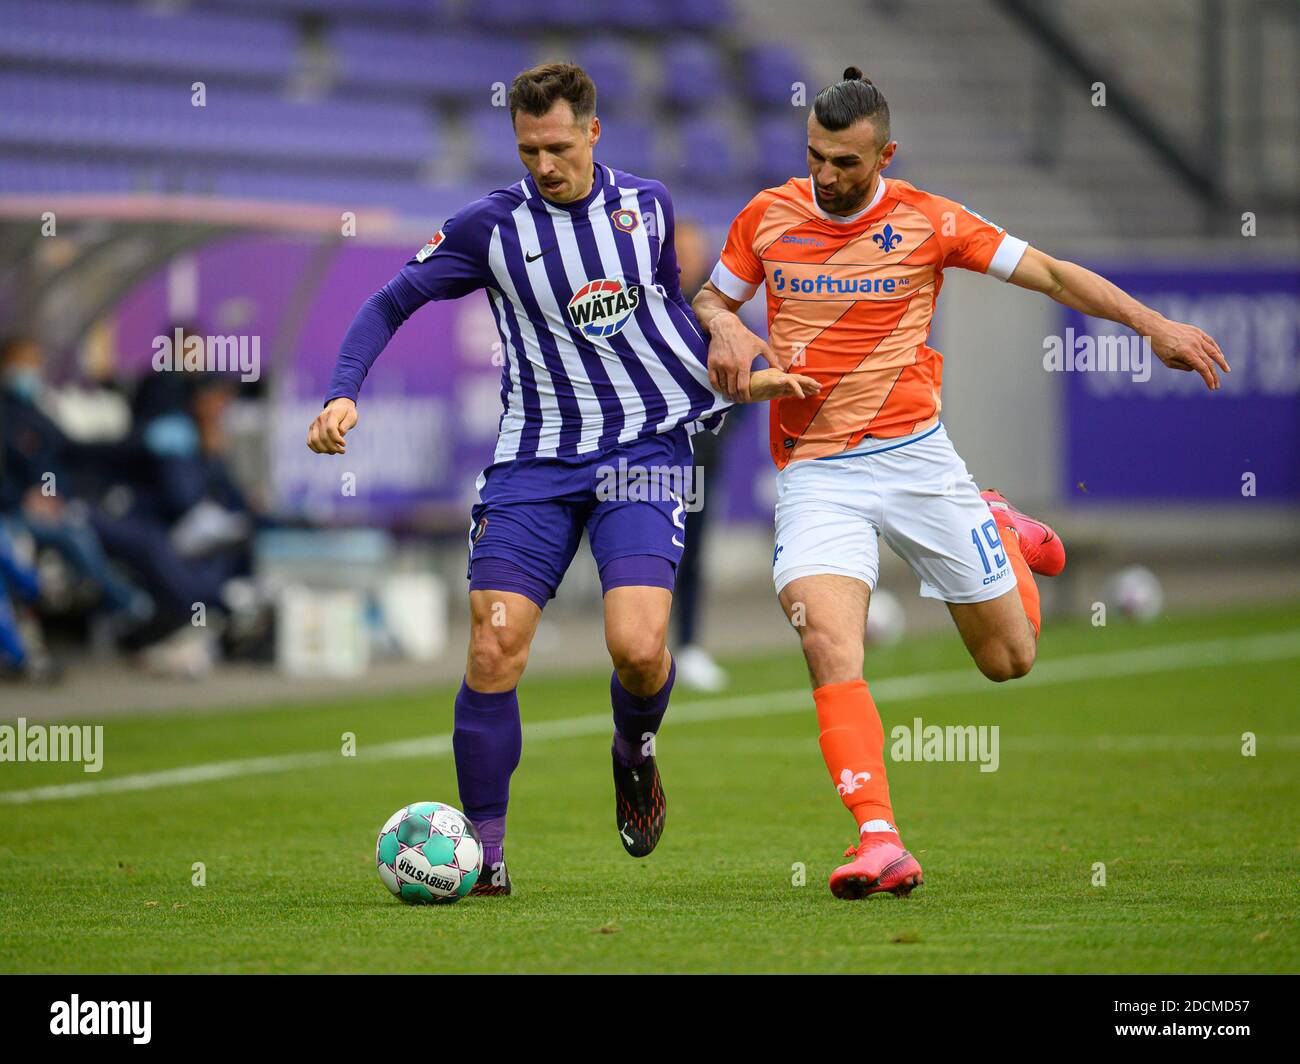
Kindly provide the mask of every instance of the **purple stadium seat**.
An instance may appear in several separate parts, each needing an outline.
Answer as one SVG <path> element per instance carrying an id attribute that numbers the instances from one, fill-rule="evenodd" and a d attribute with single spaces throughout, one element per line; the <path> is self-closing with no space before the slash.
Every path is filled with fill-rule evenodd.
<path id="1" fill-rule="evenodd" d="M 613 111 L 624 112 L 632 109 L 642 102 L 642 96 L 633 78 L 635 57 L 631 47 L 625 41 L 615 38 L 602 38 L 583 45 L 575 59 L 587 72 L 596 84 L 599 110 L 605 114 Z"/>
<path id="2" fill-rule="evenodd" d="M 445 32 L 378 30 L 348 25 L 335 30 L 328 39 L 337 56 L 344 84 L 401 89 L 489 103 L 493 81 L 508 85 L 519 71 L 532 64 L 533 44 L 519 39 Z"/>
<path id="3" fill-rule="evenodd" d="M 466 131 L 471 139 L 470 155 L 472 172 L 477 180 L 488 183 L 492 187 L 500 187 L 522 179 L 526 171 L 518 156 L 517 143 L 510 121 L 508 109 L 481 109 L 470 114 Z"/>
<path id="4" fill-rule="evenodd" d="M 751 49 L 746 58 L 746 72 L 758 103 L 767 108 L 790 107 L 794 91 L 791 86 L 801 82 L 805 87 L 809 105 L 816 88 L 808 81 L 804 64 L 790 49 L 781 44 L 763 44 Z"/>
<path id="5" fill-rule="evenodd" d="M 632 31 L 649 32 L 660 30 L 666 25 L 659 4 L 645 2 L 645 0 L 607 0 L 604 5 L 603 26 Z"/>
<path id="6" fill-rule="evenodd" d="M 708 108 L 728 93 L 728 60 L 710 35 L 731 20 L 731 0 L 548 0 L 300 0 L 191 0 L 179 6 L 148 5 L 134 0 L 0 0 L 0 190 L 218 193 L 321 202 L 363 202 L 417 212 L 428 197 L 445 205 L 446 190 L 416 177 L 441 151 L 441 129 L 429 96 L 459 102 L 468 143 L 466 199 L 524 176 L 507 111 L 488 107 L 491 86 L 535 62 L 541 33 L 588 69 L 598 84 L 603 133 L 596 159 L 614 167 L 685 186 L 702 201 L 735 195 L 757 166 L 748 144 L 734 141 Z M 323 99 L 291 99 L 285 92 L 303 70 L 301 14 L 319 15 L 341 91 Z M 672 120 L 674 136 L 666 139 L 635 78 L 644 34 L 657 34 L 663 43 L 663 103 L 694 118 Z M 756 49 L 754 63 L 770 104 L 786 103 L 798 62 L 779 46 Z M 206 82 L 207 106 L 191 106 L 190 82 Z M 756 137 L 771 136 L 767 122 L 758 124 Z"/>
<path id="7" fill-rule="evenodd" d="M 385 166 L 412 173 L 437 151 L 438 137 L 433 121 L 419 106 L 342 100 L 292 102 L 276 95 L 212 84 L 208 86 L 207 107 L 191 107 L 188 84 L 167 85 L 135 84 L 103 78 L 84 79 L 3 72 L 0 76 L 0 144 L 156 155 L 310 160 L 357 168 Z"/>
<path id="8" fill-rule="evenodd" d="M 476 26 L 507 28 L 516 31 L 522 28 L 545 31 L 579 26 L 590 16 L 590 26 L 601 25 L 594 4 L 586 0 L 553 0 L 547 3 L 538 3 L 534 0 L 476 0 L 470 15 L 470 23 Z"/>
<path id="9" fill-rule="evenodd" d="M 87 195 L 172 194 L 207 195 L 256 200 L 276 200 L 355 207 L 384 207 L 412 216 L 445 218 L 446 204 L 466 203 L 479 193 L 446 185 L 432 185 L 411 179 L 326 173 L 296 169 L 225 169 L 209 167 L 171 167 L 145 161 L 127 163 L 64 159 L 35 160 L 0 155 L 0 195 Z"/>
<path id="10" fill-rule="evenodd" d="M 663 25 L 705 31 L 728 28 L 733 19 L 731 0 L 661 0 L 656 6 Z"/>
<path id="11" fill-rule="evenodd" d="M 658 174 L 654 172 L 656 161 L 656 139 L 654 126 L 648 123 L 631 119 L 618 118 L 602 124 L 602 136 L 595 150 L 595 160 L 616 169 L 632 172 L 641 177 L 658 178 Z"/>
<path id="12" fill-rule="evenodd" d="M 450 6 L 447 0 L 195 0 L 195 6 L 255 11 L 262 14 L 291 15 L 310 13 L 335 17 L 364 19 L 369 23 L 391 20 L 446 23 Z"/>
<path id="13" fill-rule="evenodd" d="M 714 47 L 703 40 L 687 38 L 665 43 L 663 55 L 663 98 L 668 105 L 684 110 L 693 110 L 709 106 L 724 94 L 726 83 L 726 68 L 722 57 Z"/>
<path id="14" fill-rule="evenodd" d="M 118 69 L 134 73 L 185 73 L 201 79 L 212 74 L 259 80 L 280 79 L 293 72 L 297 65 L 295 32 L 286 24 L 238 15 L 204 12 L 157 12 L 129 7 L 57 0 L 0 0 L 0 57 L 19 63 L 74 69 Z"/>
<path id="15" fill-rule="evenodd" d="M 0 195 L 25 194 L 124 194 L 151 190 L 146 175 L 141 175 L 131 166 L 118 163 L 95 162 L 82 159 L 38 159 L 0 156 Z"/>
<path id="16" fill-rule="evenodd" d="M 694 184 L 707 189 L 714 189 L 745 185 L 749 180 L 751 169 L 746 138 L 739 138 L 729 125 L 710 116 L 700 116 L 686 121 L 677 128 L 680 145 L 680 165 Z"/>
<path id="17" fill-rule="evenodd" d="M 762 118 L 756 124 L 755 132 L 754 177 L 765 187 L 782 184 L 791 177 L 807 175 L 806 142 L 806 112 L 795 111 L 790 115 L 774 115 Z"/>

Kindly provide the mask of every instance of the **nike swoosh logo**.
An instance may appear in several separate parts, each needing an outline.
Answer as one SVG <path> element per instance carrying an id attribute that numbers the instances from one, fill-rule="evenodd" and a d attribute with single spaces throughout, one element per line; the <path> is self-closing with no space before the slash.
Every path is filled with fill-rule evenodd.
<path id="1" fill-rule="evenodd" d="M 531 263 L 542 257 L 544 255 L 552 249 L 548 248 L 536 253 L 526 253 L 525 258 L 527 263 Z"/>

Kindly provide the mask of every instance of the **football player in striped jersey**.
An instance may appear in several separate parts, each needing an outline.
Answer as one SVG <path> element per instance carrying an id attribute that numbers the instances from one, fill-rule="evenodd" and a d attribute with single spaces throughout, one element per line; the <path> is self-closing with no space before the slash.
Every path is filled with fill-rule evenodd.
<path id="1" fill-rule="evenodd" d="M 462 805 L 484 842 L 485 867 L 474 893 L 510 893 L 503 850 L 510 777 L 521 755 L 521 726 L 516 691 L 544 605 L 553 596 L 586 530 L 602 583 L 606 641 L 612 659 L 613 765 L 618 833 L 629 855 L 651 853 L 663 830 L 666 806 L 653 746 L 673 688 L 674 664 L 665 644 L 675 573 L 684 545 L 684 515 L 694 484 L 691 436 L 714 428 L 731 402 L 709 383 L 706 342 L 681 291 L 675 257 L 673 203 L 664 185 L 593 161 L 600 134 L 595 85 L 573 64 L 549 64 L 520 73 L 509 91 L 510 113 L 526 177 L 474 202 L 455 215 L 358 314 L 343 341 L 324 409 L 310 427 L 308 445 L 319 453 L 342 454 L 358 420 L 357 401 L 363 378 L 396 329 L 425 302 L 486 291 L 505 355 L 501 386 L 503 408 L 494 460 L 479 476 L 468 536 L 471 631 L 466 673 L 455 703 L 453 742 Z M 813 395 L 818 386 L 806 376 L 774 368 L 752 376 L 748 400 Z"/>

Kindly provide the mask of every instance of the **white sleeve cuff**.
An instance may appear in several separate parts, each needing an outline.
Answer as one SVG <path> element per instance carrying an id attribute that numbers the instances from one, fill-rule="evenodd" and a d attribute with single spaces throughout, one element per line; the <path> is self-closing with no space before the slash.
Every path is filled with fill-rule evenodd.
<path id="1" fill-rule="evenodd" d="M 1009 234 L 1005 234 L 993 256 L 987 268 L 986 273 L 1004 281 L 1008 280 L 1026 251 L 1028 246 L 1026 241 L 1014 237 Z"/>
<path id="2" fill-rule="evenodd" d="M 750 283 L 736 276 L 719 260 L 710 277 L 711 283 L 721 292 L 728 297 L 742 303 L 748 302 L 755 294 L 759 285 Z"/>

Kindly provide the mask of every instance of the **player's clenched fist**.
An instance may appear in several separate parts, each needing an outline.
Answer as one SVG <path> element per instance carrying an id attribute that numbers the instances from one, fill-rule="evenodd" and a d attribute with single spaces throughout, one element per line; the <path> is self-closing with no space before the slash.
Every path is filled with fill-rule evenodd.
<path id="1" fill-rule="evenodd" d="M 342 396 L 331 401 L 317 416 L 310 427 L 307 442 L 310 449 L 315 452 L 325 454 L 341 454 L 346 452 L 345 435 L 356 425 L 358 418 L 354 401 Z"/>

